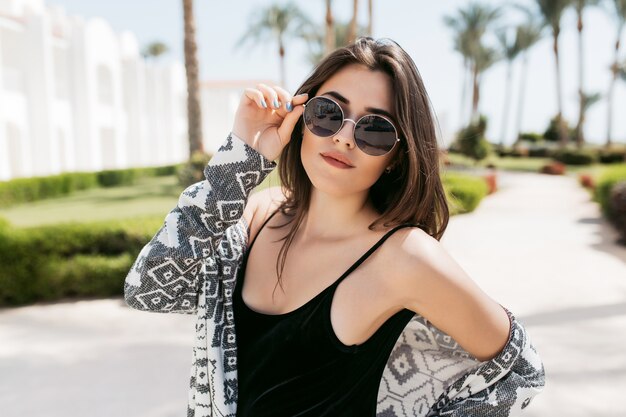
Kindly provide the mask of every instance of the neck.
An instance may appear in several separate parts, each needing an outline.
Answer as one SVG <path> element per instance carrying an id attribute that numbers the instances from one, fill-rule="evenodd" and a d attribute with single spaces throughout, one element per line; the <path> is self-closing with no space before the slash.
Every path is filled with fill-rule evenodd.
<path id="1" fill-rule="evenodd" d="M 353 194 L 337 196 L 323 192 L 313 187 L 311 191 L 311 201 L 298 232 L 300 242 L 324 241 L 328 242 L 344 240 L 362 233 L 378 216 L 369 198 L 369 190 Z"/>

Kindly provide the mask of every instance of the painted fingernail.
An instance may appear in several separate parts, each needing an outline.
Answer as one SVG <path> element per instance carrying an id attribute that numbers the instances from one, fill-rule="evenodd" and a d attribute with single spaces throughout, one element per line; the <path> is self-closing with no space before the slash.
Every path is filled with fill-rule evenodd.
<path id="1" fill-rule="evenodd" d="M 267 108 L 267 105 L 264 99 L 263 100 L 262 98 L 261 103 L 264 108 Z"/>
<path id="2" fill-rule="evenodd" d="M 273 103 L 275 108 L 279 108 L 280 106 L 280 105 L 277 99 L 274 99 Z"/>
<path id="3" fill-rule="evenodd" d="M 286 107 L 289 112 L 291 112 L 293 108 L 291 101 L 289 101 L 288 103 L 287 101 Z"/>

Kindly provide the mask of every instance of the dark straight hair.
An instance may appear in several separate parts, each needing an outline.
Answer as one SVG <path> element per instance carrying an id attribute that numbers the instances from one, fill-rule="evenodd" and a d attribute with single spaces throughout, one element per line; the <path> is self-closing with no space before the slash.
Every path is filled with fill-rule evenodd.
<path id="1" fill-rule="evenodd" d="M 435 115 L 419 72 L 411 57 L 393 40 L 385 38 L 360 37 L 353 43 L 335 50 L 324 57 L 316 66 L 294 95 L 308 93 L 309 98 L 314 97 L 323 83 L 346 65 L 361 64 L 373 71 L 381 71 L 389 75 L 392 81 L 396 125 L 401 141 L 397 143 L 400 147 L 392 164 L 395 168 L 389 173 L 384 173 L 370 189 L 370 198 L 380 217 L 368 226 L 370 230 L 377 230 L 378 226 L 391 227 L 405 223 L 417 224 L 429 235 L 440 241 L 449 221 L 449 208 L 440 175 L 440 152 L 435 131 Z M 271 228 L 280 228 L 293 223 L 287 235 L 280 240 L 286 240 L 279 253 L 277 264 L 278 283 L 282 286 L 281 277 L 289 247 L 309 207 L 312 185 L 302 164 L 300 154 L 304 124 L 301 116 L 292 133 L 291 138 L 279 156 L 278 167 L 282 190 L 285 197 L 277 209 L 289 219 L 286 223 Z"/>

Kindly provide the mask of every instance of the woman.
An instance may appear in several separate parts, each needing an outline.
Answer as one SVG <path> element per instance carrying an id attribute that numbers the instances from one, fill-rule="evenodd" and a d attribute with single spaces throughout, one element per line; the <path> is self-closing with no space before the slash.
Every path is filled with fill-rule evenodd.
<path id="1" fill-rule="evenodd" d="M 293 96 L 280 86 L 248 88 L 242 97 L 231 133 L 204 170 L 207 179 L 186 189 L 160 230 L 139 254 L 125 282 L 125 299 L 131 307 L 148 311 L 196 313 L 198 321 L 187 416 L 505 416 L 521 411 L 544 386 L 544 368 L 525 331 L 513 314 L 482 291 L 440 245 L 449 215 L 439 173 L 437 140 L 428 97 L 414 62 L 396 42 L 367 37 L 326 56 Z M 282 187 L 249 194 L 278 164 Z"/>

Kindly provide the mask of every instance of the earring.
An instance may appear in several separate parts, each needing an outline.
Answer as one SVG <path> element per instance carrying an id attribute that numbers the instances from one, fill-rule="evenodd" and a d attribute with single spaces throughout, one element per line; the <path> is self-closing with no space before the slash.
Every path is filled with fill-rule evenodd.
<path id="1" fill-rule="evenodd" d="M 389 167 L 386 167 L 385 170 L 386 173 L 390 173 L 392 169 L 390 165 Z"/>

